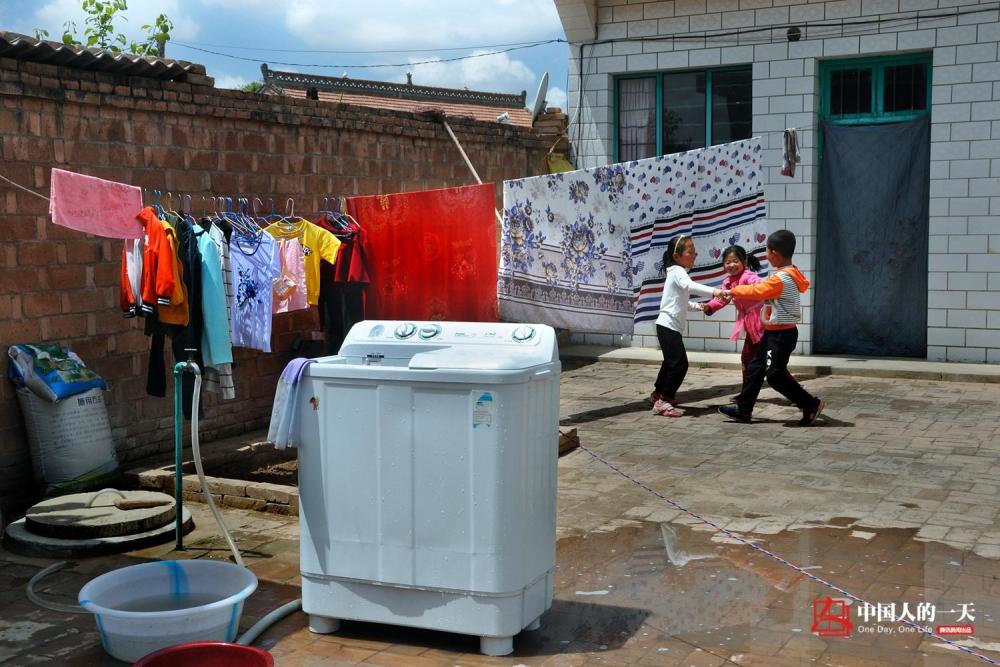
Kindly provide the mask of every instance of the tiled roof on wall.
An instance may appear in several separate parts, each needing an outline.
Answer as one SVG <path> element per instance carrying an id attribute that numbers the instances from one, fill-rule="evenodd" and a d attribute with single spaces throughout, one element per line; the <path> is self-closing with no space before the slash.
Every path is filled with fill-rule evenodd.
<path id="1" fill-rule="evenodd" d="M 0 32 L 0 57 L 4 57 L 39 63 L 57 65 L 130 76 L 136 76 L 167 80 L 187 81 L 190 76 L 200 77 L 199 83 L 211 84 L 211 80 L 204 80 L 206 72 L 204 65 L 189 62 L 113 51 L 66 44 L 59 42 L 40 39 L 12 32 Z"/>
<path id="2" fill-rule="evenodd" d="M 305 98 L 309 89 L 316 89 L 316 99 L 392 110 L 415 112 L 429 108 L 440 109 L 446 116 L 469 117 L 482 121 L 497 122 L 497 117 L 506 112 L 509 117 L 505 122 L 531 128 L 531 111 L 525 108 L 526 92 L 518 95 L 393 83 L 388 82 L 275 71 L 262 64 L 264 87 L 262 92 L 285 95 L 296 98 Z"/>

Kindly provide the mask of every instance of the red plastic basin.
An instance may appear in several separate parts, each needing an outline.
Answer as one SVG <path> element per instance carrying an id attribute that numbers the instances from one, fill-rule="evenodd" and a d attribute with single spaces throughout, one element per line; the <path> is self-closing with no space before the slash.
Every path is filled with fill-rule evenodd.
<path id="1" fill-rule="evenodd" d="M 159 650 L 140 659 L 133 667 L 215 667 L 274 667 L 274 659 L 268 652 L 262 649 L 236 644 L 221 642 L 191 642 Z"/>

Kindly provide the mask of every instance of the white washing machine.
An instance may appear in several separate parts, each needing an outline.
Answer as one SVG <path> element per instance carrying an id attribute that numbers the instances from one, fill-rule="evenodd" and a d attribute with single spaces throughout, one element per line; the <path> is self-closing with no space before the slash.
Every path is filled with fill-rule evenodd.
<path id="1" fill-rule="evenodd" d="M 299 462 L 302 600 L 313 632 L 335 632 L 341 619 L 370 621 L 478 635 L 483 654 L 504 655 L 513 651 L 513 636 L 523 629 L 536 629 L 552 598 L 552 570 L 555 564 L 556 479 L 560 365 L 554 329 L 540 324 L 368 321 L 354 325 L 337 356 L 322 358 L 307 368 L 298 396 L 301 439 Z"/>

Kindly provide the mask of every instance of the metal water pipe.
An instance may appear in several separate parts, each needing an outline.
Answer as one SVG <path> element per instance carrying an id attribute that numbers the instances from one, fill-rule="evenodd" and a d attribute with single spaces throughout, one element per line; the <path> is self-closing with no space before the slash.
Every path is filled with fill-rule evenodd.
<path id="1" fill-rule="evenodd" d="M 183 412 L 182 374 L 186 372 L 192 373 L 196 377 L 201 375 L 201 371 L 194 359 L 195 349 L 185 348 L 188 357 L 187 361 L 176 363 L 173 370 L 174 382 L 174 407 L 175 411 L 174 420 L 175 442 L 175 524 L 175 549 L 179 551 L 184 549 L 183 544 Z"/>

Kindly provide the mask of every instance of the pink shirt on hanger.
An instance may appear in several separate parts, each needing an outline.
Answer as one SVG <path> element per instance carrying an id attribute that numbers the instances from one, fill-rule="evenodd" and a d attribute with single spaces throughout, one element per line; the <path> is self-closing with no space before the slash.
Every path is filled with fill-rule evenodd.
<path id="1" fill-rule="evenodd" d="M 303 247 L 298 238 L 291 238 L 278 241 L 281 264 L 281 274 L 274 284 L 274 292 L 273 313 L 284 313 L 308 308 L 306 285 L 306 277 L 305 258 Z"/>

